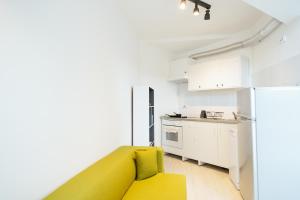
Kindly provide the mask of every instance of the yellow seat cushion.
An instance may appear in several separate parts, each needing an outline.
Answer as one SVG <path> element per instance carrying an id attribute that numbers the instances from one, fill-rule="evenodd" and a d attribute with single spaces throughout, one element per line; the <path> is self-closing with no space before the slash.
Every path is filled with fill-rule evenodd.
<path id="1" fill-rule="evenodd" d="M 132 185 L 126 193 L 122 200 L 186 200 L 186 181 L 185 176 L 181 175 L 174 174 L 170 174 L 158 173 L 158 174 L 150 178 L 138 181 L 134 181 Z"/>

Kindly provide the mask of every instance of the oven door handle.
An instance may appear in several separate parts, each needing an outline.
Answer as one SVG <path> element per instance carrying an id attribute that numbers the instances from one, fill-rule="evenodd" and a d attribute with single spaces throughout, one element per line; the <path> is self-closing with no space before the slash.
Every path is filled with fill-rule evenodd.
<path id="1" fill-rule="evenodd" d="M 178 134 L 178 132 L 171 132 L 167 131 L 166 134 Z"/>

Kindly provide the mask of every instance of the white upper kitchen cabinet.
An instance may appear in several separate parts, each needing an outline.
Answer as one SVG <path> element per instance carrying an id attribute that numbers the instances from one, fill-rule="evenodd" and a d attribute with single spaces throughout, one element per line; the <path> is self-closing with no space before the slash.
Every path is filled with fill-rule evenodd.
<path id="1" fill-rule="evenodd" d="M 188 90 L 192 90 L 190 91 L 197 90 L 207 90 L 212 89 L 216 87 L 216 77 L 218 73 L 217 68 L 215 67 L 211 67 L 213 66 L 212 63 L 208 62 L 203 63 L 194 65 L 193 65 L 189 67 L 188 82 Z"/>
<path id="2" fill-rule="evenodd" d="M 182 59 L 177 59 L 170 62 L 169 77 L 169 81 L 180 82 L 187 82 L 188 78 L 188 74 L 189 66 L 194 64 L 194 60 L 189 58 L 180 58 Z"/>
<path id="3" fill-rule="evenodd" d="M 188 88 L 190 91 L 207 90 L 228 89 L 232 89 L 248 87 L 250 86 L 249 66 L 249 62 L 247 58 L 242 56 L 238 56 L 240 57 L 235 57 L 223 59 L 208 61 L 200 63 L 195 64 L 189 67 L 188 72 Z"/>

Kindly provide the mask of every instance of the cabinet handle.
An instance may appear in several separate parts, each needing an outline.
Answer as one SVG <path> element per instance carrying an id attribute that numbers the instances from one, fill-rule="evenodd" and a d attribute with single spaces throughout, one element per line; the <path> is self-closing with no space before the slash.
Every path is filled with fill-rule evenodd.
<path id="1" fill-rule="evenodd" d="M 200 84 L 198 87 L 199 88 L 201 88 Z"/>
<path id="2" fill-rule="evenodd" d="M 219 84 L 215 85 L 218 87 L 219 87 Z"/>
<path id="3" fill-rule="evenodd" d="M 223 84 L 220 85 L 223 87 Z"/>

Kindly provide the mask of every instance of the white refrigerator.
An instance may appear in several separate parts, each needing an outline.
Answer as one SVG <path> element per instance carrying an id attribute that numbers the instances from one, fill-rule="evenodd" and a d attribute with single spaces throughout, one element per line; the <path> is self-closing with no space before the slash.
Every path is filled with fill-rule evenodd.
<path id="1" fill-rule="evenodd" d="M 240 120 L 238 127 L 239 172 L 240 174 L 240 190 L 242 195 L 245 200 L 296 200 L 300 199 L 300 87 L 266 87 L 264 88 L 255 88 L 245 89 L 238 92 L 238 116 Z"/>

